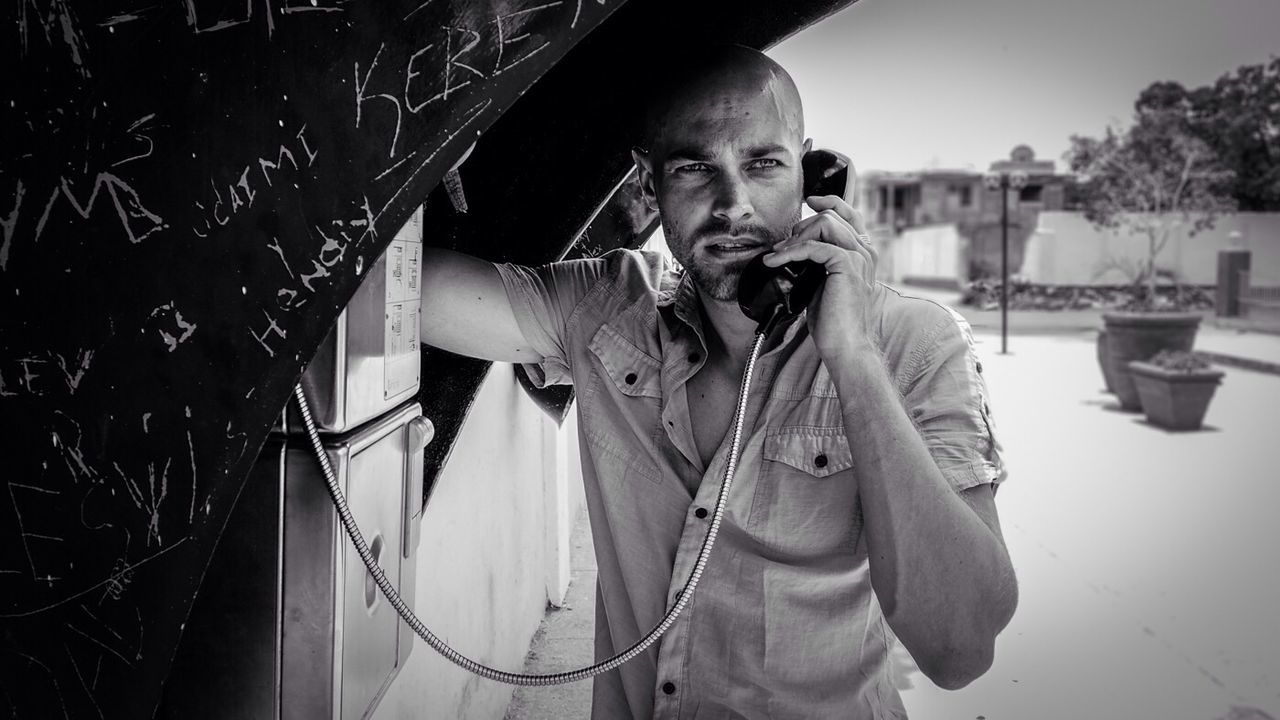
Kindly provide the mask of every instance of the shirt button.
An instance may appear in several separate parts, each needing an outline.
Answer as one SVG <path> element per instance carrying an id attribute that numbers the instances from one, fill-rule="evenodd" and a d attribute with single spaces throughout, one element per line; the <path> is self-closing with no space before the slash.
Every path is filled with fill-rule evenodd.
<path id="1" fill-rule="evenodd" d="M 978 373 L 982 373 L 983 369 L 982 363 L 980 361 L 976 363 L 976 368 Z"/>
<path id="2" fill-rule="evenodd" d="M 674 694 L 676 690 L 676 686 L 671 682 L 667 682 L 662 685 L 662 690 L 665 694 L 669 695 Z"/>
<path id="3" fill-rule="evenodd" d="M 814 461 L 815 467 L 822 468 L 826 466 L 828 462 L 827 458 L 825 454 L 820 454 L 815 457 Z"/>
<path id="4" fill-rule="evenodd" d="M 632 372 L 627 374 L 624 379 L 625 383 L 629 385 L 633 385 L 636 381 L 637 377 L 636 373 Z"/>
<path id="5" fill-rule="evenodd" d="M 700 507 L 695 510 L 695 516 L 699 519 L 703 519 L 707 517 L 708 511 L 704 508 Z"/>
<path id="6" fill-rule="evenodd" d="M 688 356 L 688 362 L 693 363 L 697 362 L 702 358 L 698 352 L 691 352 Z"/>

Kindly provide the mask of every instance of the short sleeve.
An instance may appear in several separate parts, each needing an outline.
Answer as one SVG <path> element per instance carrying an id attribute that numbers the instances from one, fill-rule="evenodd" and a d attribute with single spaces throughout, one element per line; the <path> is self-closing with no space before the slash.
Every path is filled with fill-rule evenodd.
<path id="1" fill-rule="evenodd" d="M 989 396 L 969 325 L 964 318 L 948 308 L 948 315 L 926 334 L 912 353 L 913 376 L 903 395 L 906 408 L 940 470 L 955 490 L 960 491 L 983 484 L 999 485 L 1007 475 L 989 404 Z"/>
<path id="2" fill-rule="evenodd" d="M 534 267 L 511 264 L 496 264 L 518 325 L 526 341 L 543 358 L 541 362 L 523 364 L 531 380 L 538 387 L 559 384 L 572 384 L 567 340 L 572 320 L 580 303 L 605 272 L 605 261 L 597 259 L 565 261 Z"/>

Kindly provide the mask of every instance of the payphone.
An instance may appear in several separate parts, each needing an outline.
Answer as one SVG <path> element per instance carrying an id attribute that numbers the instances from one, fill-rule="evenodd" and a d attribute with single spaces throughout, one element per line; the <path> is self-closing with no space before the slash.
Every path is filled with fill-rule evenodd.
<path id="1" fill-rule="evenodd" d="M 389 604 L 342 529 L 313 450 L 291 403 L 264 445 L 222 535 L 187 622 L 157 717 L 179 718 L 356 719 L 369 716 L 412 652 L 414 635 Z M 420 207 L 379 257 L 321 345 L 302 378 L 321 445 L 352 514 L 368 538 L 373 559 L 403 599 L 413 602 L 418 531 L 423 505 L 423 452 L 434 431 L 415 400 L 420 380 L 419 316 L 421 300 L 422 211 Z"/>

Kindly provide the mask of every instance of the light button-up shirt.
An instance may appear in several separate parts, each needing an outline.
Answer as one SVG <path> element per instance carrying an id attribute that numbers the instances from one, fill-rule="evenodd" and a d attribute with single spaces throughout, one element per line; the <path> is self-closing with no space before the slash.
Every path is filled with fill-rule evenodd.
<path id="1" fill-rule="evenodd" d="M 748 398 L 738 463 L 716 544 L 691 600 L 658 645 L 617 670 L 597 676 L 593 689 L 592 718 L 905 718 L 890 672 L 889 656 L 894 640 L 871 586 L 858 489 L 839 399 L 801 316 L 786 326 L 782 341 L 758 358 Z M 624 650 L 658 623 L 684 587 L 706 535 L 727 465 L 733 427 L 705 468 L 694 444 L 686 385 L 708 357 L 696 292 L 688 275 L 673 273 L 659 254 L 617 250 L 602 258 L 535 267 L 498 266 L 522 334 L 544 360 L 526 367 L 538 384 L 573 383 L 577 390 L 583 476 L 598 568 L 595 656 L 598 662 Z M 941 471 L 957 491 L 1006 477 L 967 323 L 943 305 L 903 296 L 881 284 L 874 295 L 877 345 L 915 425 Z"/>

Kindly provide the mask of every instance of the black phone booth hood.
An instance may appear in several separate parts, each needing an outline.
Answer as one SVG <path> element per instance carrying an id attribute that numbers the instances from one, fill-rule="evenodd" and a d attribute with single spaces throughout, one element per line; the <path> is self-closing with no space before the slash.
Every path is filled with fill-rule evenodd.
<path id="1" fill-rule="evenodd" d="M 415 208 L 425 204 L 426 241 L 493 260 L 537 264 L 565 256 L 590 222 L 590 254 L 640 243 L 655 219 L 629 210 L 625 193 L 606 203 L 629 173 L 634 100 L 646 56 L 669 34 L 766 48 L 850 3 L 840 0 L 777 3 L 761 0 L 587 2 L 451 1 L 149 4 L 69 0 L 29 12 L 26 3 L 11 4 L 6 16 L 17 66 L 7 77 L 0 160 L 0 425 L 11 501 L 0 506 L 0 677 L 0 714 L 16 717 L 150 717 L 156 708 L 193 599 L 249 468 L 301 373 L 369 267 Z M 430 350 L 423 355 L 420 403 L 438 431 L 426 459 L 426 488 L 441 468 L 489 364 Z M 437 186 L 471 144 L 476 148 L 460 171 L 471 211 L 458 215 Z M 476 41 L 466 83 L 441 49 L 465 38 Z M 132 476 L 164 485 L 146 507 L 135 506 L 120 485 Z M 82 680 L 90 662 L 97 680 Z"/>

